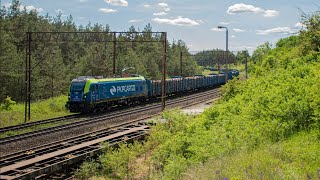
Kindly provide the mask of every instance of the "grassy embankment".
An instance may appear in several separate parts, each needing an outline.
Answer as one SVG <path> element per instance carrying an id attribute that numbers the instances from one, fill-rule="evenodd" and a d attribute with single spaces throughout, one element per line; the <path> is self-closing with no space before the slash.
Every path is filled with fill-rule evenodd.
<path id="1" fill-rule="evenodd" d="M 312 59 L 299 58 L 291 64 L 294 68 L 287 70 L 280 68 L 271 73 L 267 70 L 262 72 L 258 65 L 255 70 L 259 75 L 252 76 L 248 81 L 233 80 L 224 87 L 223 99 L 209 109 L 203 114 L 196 117 L 189 116 L 175 110 L 163 113 L 162 118 L 168 120 L 152 128 L 150 136 L 143 145 L 139 144 L 127 146 L 123 145 L 120 149 L 109 151 L 100 157 L 100 164 L 92 162 L 86 162 L 78 172 L 79 176 L 86 177 L 93 176 L 113 178 L 129 178 L 174 179 L 180 178 L 193 179 L 246 178 L 257 179 L 261 178 L 272 179 L 315 179 L 319 177 L 320 163 L 320 97 L 318 91 L 320 74 L 318 70 L 320 66 L 320 62 L 304 63 Z M 314 61 L 319 61 L 320 57 L 315 57 Z"/>
<path id="2" fill-rule="evenodd" d="M 240 150 L 237 152 L 229 155 L 216 158 L 211 160 L 203 165 L 199 165 L 191 168 L 185 173 L 183 175 L 183 179 L 227 179 L 225 178 L 234 179 L 320 179 L 320 165 L 319 160 L 320 154 L 319 147 L 320 149 L 319 133 L 315 131 L 311 131 L 309 132 L 301 132 L 286 140 L 275 143 L 269 143 L 261 145 L 253 150 Z"/>
<path id="3" fill-rule="evenodd" d="M 68 115 L 70 114 L 65 107 L 65 104 L 67 100 L 67 96 L 62 95 L 60 96 L 41 101 L 31 103 L 31 120 L 29 121 L 35 121 L 52 118 Z M 0 127 L 4 127 L 8 126 L 17 125 L 23 123 L 24 123 L 24 116 L 25 108 L 24 103 L 18 103 L 14 105 L 12 105 L 12 110 L 7 110 L 1 109 L 0 112 Z M 19 133 L 27 132 L 47 127 L 54 126 L 58 125 L 63 123 L 54 123 L 52 124 L 42 125 L 33 127 L 22 131 L 14 132 L 10 132 L 3 134 L 0 135 L 0 137 L 3 137 L 16 134 Z"/>
<path id="4" fill-rule="evenodd" d="M 167 179 L 320 179 L 320 97 L 319 93 L 320 81 L 320 42 L 315 37 L 319 37 L 320 12 L 316 12 L 315 16 L 303 23 L 308 27 L 298 36 L 293 36 L 279 41 L 273 50 L 265 45 L 258 48 L 253 55 L 254 66 L 250 67 L 251 72 L 250 77 L 247 81 L 232 80 L 224 87 L 222 99 L 202 114 L 195 117 L 186 115 L 176 110 L 163 112 L 162 118 L 166 120 L 152 128 L 147 141 L 143 143 L 137 143 L 133 145 L 122 145 L 117 149 L 111 150 L 107 148 L 106 153 L 101 156 L 98 162 L 86 162 L 77 173 L 78 177 L 99 177 L 116 178 Z"/>

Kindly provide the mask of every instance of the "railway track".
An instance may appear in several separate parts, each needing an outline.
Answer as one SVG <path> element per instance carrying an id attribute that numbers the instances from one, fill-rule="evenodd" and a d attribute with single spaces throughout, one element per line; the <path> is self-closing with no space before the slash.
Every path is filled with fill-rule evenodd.
<path id="1" fill-rule="evenodd" d="M 87 133 L 74 137 L 68 138 L 61 140 L 25 150 L 6 155 L 0 157 L 0 179 L 26 179 L 55 178 L 49 175 L 67 168 L 71 168 L 73 165 L 82 161 L 89 157 L 97 156 L 103 149 L 101 143 L 106 142 L 112 146 L 122 142 L 127 142 L 143 138 L 148 134 L 149 128 L 145 123 L 138 123 L 151 116 L 140 118 L 110 127 Z M 186 101 L 190 101 L 190 103 L 185 104 L 184 107 L 191 106 L 208 100 L 206 97 L 199 102 L 194 101 L 195 98 L 211 96 L 218 97 L 217 93 L 218 89 L 214 91 L 206 92 L 189 97 L 179 99 L 167 103 L 167 105 L 171 105 Z M 62 179 L 67 177 L 54 177 L 57 178 Z M 157 108 L 161 107 L 159 104 Z M 156 106 L 151 106 L 155 108 Z"/>
<path id="2" fill-rule="evenodd" d="M 20 130 L 45 124 L 55 123 L 67 121 L 71 121 L 77 119 L 81 119 L 86 120 L 90 118 L 91 118 L 92 115 L 82 114 L 74 114 L 72 115 L 71 115 L 60 117 L 43 120 L 32 122 L 25 123 L 17 125 L 4 127 L 0 128 L 0 134 L 2 134 L 11 131 L 15 131 Z M 111 109 L 111 113 L 122 110 L 126 110 L 125 107 L 120 106 L 120 107 L 115 108 Z M 94 115 L 97 116 L 101 116 L 98 114 Z M 109 114 L 108 112 L 107 114 Z"/>
<path id="3" fill-rule="evenodd" d="M 121 117 L 121 116 L 130 115 L 137 113 L 140 113 L 149 110 L 150 110 L 162 107 L 161 106 L 160 104 L 148 104 L 148 105 L 141 107 L 140 107 L 133 109 L 128 109 L 124 111 L 110 113 L 96 117 L 88 118 L 78 121 L 71 123 L 53 127 L 39 130 L 21 134 L 13 136 L 2 138 L 0 140 L 0 145 L 3 144 L 12 142 L 16 142 L 24 139 L 42 135 L 52 133 L 59 131 L 73 128 L 99 122 Z M 218 93 L 219 89 L 215 89 L 213 90 L 207 91 L 176 99 L 170 100 L 167 104 L 168 106 L 179 103 L 183 102 L 189 99 L 196 98 L 214 93 Z"/>
<path id="4" fill-rule="evenodd" d="M 90 114 L 72 114 L 74 115 L 70 115 L 54 118 L 48 119 L 31 122 L 29 122 L 17 125 L 4 127 L 0 128 L 0 134 L 10 131 L 14 131 L 23 129 L 35 126 L 52 123 L 56 123 L 64 121 L 71 121 L 77 119 L 83 118 L 87 119 L 93 116 Z M 110 110 L 111 112 L 111 113 L 115 111 L 122 110 L 126 107 L 120 107 L 114 108 Z M 94 115 L 97 116 L 102 113 L 98 113 Z"/>
<path id="5" fill-rule="evenodd" d="M 10 131 L 14 131 L 31 127 L 33 126 L 45 124 L 59 122 L 63 121 L 67 121 L 73 119 L 81 117 L 79 114 L 74 114 L 76 115 L 71 115 L 60 117 L 54 118 L 38 121 L 25 123 L 17 125 L 4 127 L 0 128 L 0 133 L 4 133 Z"/>
<path id="6" fill-rule="evenodd" d="M 120 125 L 122 126 L 103 129 L 98 131 L 89 133 L 73 138 L 67 139 L 53 143 L 48 144 L 35 148 L 1 157 L 0 166 L 0 179 L 36 179 L 43 178 L 54 172 L 64 169 L 89 157 L 97 156 L 101 152 L 103 147 L 101 143 L 106 141 L 109 145 L 113 146 L 121 142 L 127 142 L 143 138 L 148 133 L 149 127 L 142 124 L 131 125 L 127 124 Z"/>

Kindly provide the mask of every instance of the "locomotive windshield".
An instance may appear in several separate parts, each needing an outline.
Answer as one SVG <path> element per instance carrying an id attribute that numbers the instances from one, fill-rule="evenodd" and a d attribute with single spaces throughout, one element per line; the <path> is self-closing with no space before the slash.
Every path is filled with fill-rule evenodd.
<path id="1" fill-rule="evenodd" d="M 85 83 L 72 83 L 71 86 L 71 91 L 75 91 L 80 92 L 78 91 L 83 91 L 85 86 Z"/>

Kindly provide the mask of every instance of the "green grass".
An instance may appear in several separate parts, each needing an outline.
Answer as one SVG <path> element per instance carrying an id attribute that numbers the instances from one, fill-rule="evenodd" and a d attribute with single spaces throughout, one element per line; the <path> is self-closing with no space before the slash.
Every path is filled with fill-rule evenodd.
<path id="1" fill-rule="evenodd" d="M 67 103 L 67 96 L 63 95 L 60 96 L 41 101 L 39 101 L 31 103 L 31 117 L 30 121 L 37 121 L 45 119 L 53 118 L 72 114 L 66 110 L 65 105 L 66 101 Z M 4 127 L 8 126 L 17 125 L 23 123 L 24 123 L 24 117 L 25 107 L 24 103 L 16 103 L 18 104 L 12 106 L 13 108 L 14 109 L 8 111 L 4 110 L 0 110 L 0 127 Z"/>
<path id="2" fill-rule="evenodd" d="M 301 132 L 287 140 L 273 144 L 268 144 L 262 145 L 253 150 L 249 150 L 245 149 L 229 155 L 222 156 L 219 158 L 214 159 L 202 165 L 191 167 L 184 175 L 184 179 L 194 179 L 195 177 L 198 179 L 320 179 L 320 133 L 316 131 L 312 131 L 310 132 Z"/>

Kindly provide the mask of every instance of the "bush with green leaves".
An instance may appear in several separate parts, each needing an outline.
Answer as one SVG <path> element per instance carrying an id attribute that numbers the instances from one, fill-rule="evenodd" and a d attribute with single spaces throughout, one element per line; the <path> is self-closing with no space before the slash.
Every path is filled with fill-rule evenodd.
<path id="1" fill-rule="evenodd" d="M 319 134 L 315 131 L 300 132 L 288 139 L 277 143 L 269 144 L 263 144 L 254 150 L 242 149 L 235 153 L 228 155 L 229 156 L 216 157 L 202 165 L 197 165 L 190 168 L 182 175 L 184 179 L 193 179 L 189 177 L 197 177 L 197 179 L 318 179 L 320 174 L 319 170 L 320 164 L 320 139 Z"/>
<path id="2" fill-rule="evenodd" d="M 85 161 L 80 167 L 80 168 L 75 171 L 75 176 L 79 179 L 87 179 L 97 174 L 98 169 L 99 165 L 98 163 L 93 160 L 88 160 L 90 161 Z"/>
<path id="3" fill-rule="evenodd" d="M 226 157 L 243 150 L 253 151 L 263 144 L 272 144 L 287 140 L 296 134 L 302 132 L 314 131 L 320 137 L 320 97 L 318 91 L 320 84 L 320 53 L 311 49 L 307 54 L 302 54 L 299 42 L 301 37 L 297 36 L 281 40 L 273 50 L 270 46 L 261 46 L 262 49 L 256 57 L 256 63 L 251 74 L 251 78 L 246 81 L 233 80 L 223 87 L 223 97 L 218 103 L 214 105 L 203 114 L 195 118 L 180 114 L 176 112 L 171 112 L 166 117 L 168 122 L 156 126 L 149 138 L 158 145 L 154 152 L 155 163 L 159 168 L 163 177 L 170 179 L 180 178 L 184 171 L 195 164 L 204 163 L 210 159 Z M 317 172 L 316 166 L 313 166 L 312 172 Z"/>
<path id="4" fill-rule="evenodd" d="M 195 118 L 189 117 L 178 112 L 166 112 L 170 115 L 164 115 L 168 121 L 155 127 L 149 139 L 158 145 L 154 153 L 154 161 L 157 166 L 161 167 L 161 174 L 167 179 L 174 179 L 179 178 L 188 167 L 205 162 L 213 158 L 225 157 L 244 149 L 253 150 L 262 144 L 269 143 L 275 143 L 286 140 L 299 132 L 307 131 L 311 129 L 319 129 L 320 119 L 320 97 L 318 91 L 320 74 L 318 70 L 320 67 L 320 63 L 314 64 L 300 64 L 299 68 L 289 69 L 279 69 L 271 73 L 264 73 L 264 76 L 254 76 L 245 82 L 237 81 L 232 82 L 224 87 L 224 94 L 222 100 L 210 108 L 202 115 Z M 311 170 L 315 172 L 316 168 Z"/>
<path id="5" fill-rule="evenodd" d="M 0 107 L 0 109 L 3 109 L 8 111 L 13 109 L 13 106 L 17 103 L 15 101 L 11 100 L 11 97 L 7 96 L 7 98 L 5 99 Z"/>
<path id="6" fill-rule="evenodd" d="M 101 164 L 102 169 L 101 174 L 104 176 L 111 177 L 109 178 L 131 179 L 135 174 L 136 165 L 135 164 L 136 159 L 143 151 L 142 144 L 138 142 L 136 142 L 132 144 L 130 143 L 123 143 L 119 144 L 119 146 L 114 148 L 109 146 L 108 144 L 104 145 L 104 153 L 101 157 L 100 155 L 99 161 Z"/>
<path id="7" fill-rule="evenodd" d="M 311 18 L 306 20 L 306 27 L 299 36 L 288 37 L 279 41 L 273 50 L 268 42 L 260 47 L 253 53 L 252 61 L 256 64 L 251 68 L 250 78 L 246 81 L 232 80 L 223 87 L 223 97 L 202 114 L 196 117 L 187 115 L 177 110 L 168 110 L 161 115 L 164 120 L 151 129 L 146 148 L 152 150 L 151 156 L 153 173 L 152 177 L 156 179 L 181 179 L 185 177 L 192 179 L 198 175 L 186 174 L 188 168 L 200 167 L 207 162 L 220 163 L 210 170 L 213 176 L 205 176 L 201 179 L 221 178 L 242 179 L 298 179 L 302 178 L 310 179 L 319 177 L 319 168 L 320 110 L 320 97 L 319 93 L 320 81 L 320 44 L 318 40 L 313 38 L 319 36 L 320 28 L 320 12 L 316 12 Z M 117 177 L 123 178 L 128 172 L 128 162 L 134 162 L 132 158 L 136 157 L 135 150 L 131 153 L 126 150 L 116 150 L 113 155 L 103 155 L 106 170 L 114 167 Z M 230 163 L 229 168 L 220 164 L 226 162 Z M 263 159 L 262 153 L 266 155 L 269 159 Z M 240 166 L 238 167 L 232 166 L 232 163 Z M 116 165 L 122 164 L 121 168 Z M 239 171 L 239 167 L 244 169 Z"/>

